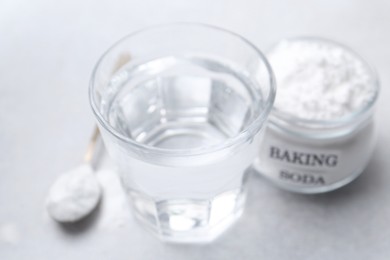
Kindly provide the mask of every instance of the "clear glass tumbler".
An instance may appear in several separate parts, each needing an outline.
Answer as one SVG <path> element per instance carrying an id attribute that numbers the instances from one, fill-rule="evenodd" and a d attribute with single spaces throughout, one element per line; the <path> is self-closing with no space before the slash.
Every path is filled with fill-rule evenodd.
<path id="1" fill-rule="evenodd" d="M 245 196 L 245 172 L 256 156 L 264 126 L 275 97 L 275 85 L 270 67 L 261 52 L 245 39 L 233 33 L 210 26 L 184 23 L 158 26 L 139 31 L 120 40 L 103 55 L 94 69 L 90 86 L 90 101 L 108 152 L 119 167 L 122 183 L 133 203 L 135 215 L 155 234 L 164 240 L 179 242 L 206 242 L 213 239 L 227 228 L 242 213 Z"/>

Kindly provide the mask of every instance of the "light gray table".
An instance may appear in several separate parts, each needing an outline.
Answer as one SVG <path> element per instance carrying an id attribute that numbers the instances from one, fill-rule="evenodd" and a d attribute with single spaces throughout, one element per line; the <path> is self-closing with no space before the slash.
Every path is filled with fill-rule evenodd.
<path id="1" fill-rule="evenodd" d="M 390 255 L 390 176 L 388 172 L 390 150 L 389 90 L 390 74 L 390 1 L 359 1 L 347 0 L 305 1 L 207 0 L 187 1 L 178 0 L 158 1 L 97 1 L 1 0 L 0 5 L 0 259 L 257 259 L 388 259 Z M 383 87 L 376 114 L 379 128 L 379 141 L 373 158 L 364 175 L 348 186 L 335 192 L 317 196 L 298 195 L 276 189 L 258 177 L 252 177 L 247 209 L 242 219 L 221 238 L 209 245 L 175 245 L 161 243 L 135 223 L 120 191 L 116 188 L 119 182 L 106 171 L 98 174 L 104 184 L 105 198 L 99 211 L 91 218 L 75 226 L 62 227 L 53 222 L 45 213 L 44 202 L 48 188 L 60 173 L 78 164 L 94 125 L 94 121 L 87 99 L 87 88 L 92 68 L 100 54 L 115 41 L 127 33 L 148 25 L 173 21 L 197 21 L 221 26 L 242 34 L 264 50 L 280 38 L 296 35 L 318 35 L 343 42 L 368 58 L 378 69 Z M 105 162 L 104 167 L 109 168 L 110 162 Z"/>

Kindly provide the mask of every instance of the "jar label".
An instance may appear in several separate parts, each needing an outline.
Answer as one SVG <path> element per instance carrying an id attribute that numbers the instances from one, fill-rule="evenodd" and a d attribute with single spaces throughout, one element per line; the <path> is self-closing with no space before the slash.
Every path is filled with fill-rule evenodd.
<path id="1" fill-rule="evenodd" d="M 262 155 L 266 155 L 269 159 L 266 159 L 274 164 L 274 169 L 277 170 L 277 176 L 273 176 L 285 182 L 297 185 L 314 186 L 321 186 L 331 184 L 335 176 L 332 176 L 332 173 L 337 173 L 340 167 L 340 159 L 341 155 L 339 151 L 324 149 L 310 149 L 282 144 L 273 143 L 269 142 L 264 148 L 268 150 Z"/>
<path id="2" fill-rule="evenodd" d="M 327 168 L 335 169 L 338 165 L 339 159 L 339 153 L 334 151 L 321 151 L 305 150 L 289 149 L 274 145 L 269 145 L 269 158 L 285 164 L 308 168 L 322 169 Z"/>

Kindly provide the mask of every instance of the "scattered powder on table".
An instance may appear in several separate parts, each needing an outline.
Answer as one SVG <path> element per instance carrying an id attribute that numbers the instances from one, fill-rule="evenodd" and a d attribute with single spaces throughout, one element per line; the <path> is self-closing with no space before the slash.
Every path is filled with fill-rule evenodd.
<path id="1" fill-rule="evenodd" d="M 294 40 L 290 41 L 286 40 L 279 44 L 267 55 L 275 74 L 278 89 L 275 104 L 276 109 L 280 111 L 303 119 L 314 120 L 329 120 L 341 118 L 361 109 L 374 98 L 374 90 L 372 73 L 368 67 L 354 54 L 341 47 L 325 42 L 320 42 L 308 40 Z"/>
<path id="2" fill-rule="evenodd" d="M 96 172 L 96 176 L 100 183 L 104 194 L 104 198 L 101 204 L 99 219 L 97 222 L 97 227 L 102 230 L 113 230 L 122 229 L 135 223 L 131 215 L 132 208 L 131 210 L 129 199 L 128 196 L 123 188 L 119 177 L 116 171 L 109 168 L 105 168 Z"/>

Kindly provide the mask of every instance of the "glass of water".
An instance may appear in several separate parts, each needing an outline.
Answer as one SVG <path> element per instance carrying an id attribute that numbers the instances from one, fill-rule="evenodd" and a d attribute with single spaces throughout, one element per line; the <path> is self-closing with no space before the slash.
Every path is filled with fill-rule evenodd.
<path id="1" fill-rule="evenodd" d="M 108 152 L 118 166 L 123 185 L 132 202 L 135 216 L 156 235 L 165 241 L 184 242 L 206 242 L 215 238 L 234 222 L 242 214 L 245 198 L 245 174 L 255 157 L 259 147 L 264 126 L 275 97 L 275 86 L 270 66 L 259 50 L 241 36 L 222 29 L 204 25 L 184 23 L 158 26 L 139 31 L 124 38 L 111 47 L 100 59 L 93 72 L 90 88 L 90 101 Z"/>

